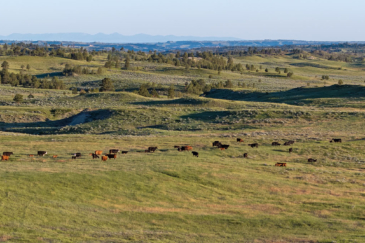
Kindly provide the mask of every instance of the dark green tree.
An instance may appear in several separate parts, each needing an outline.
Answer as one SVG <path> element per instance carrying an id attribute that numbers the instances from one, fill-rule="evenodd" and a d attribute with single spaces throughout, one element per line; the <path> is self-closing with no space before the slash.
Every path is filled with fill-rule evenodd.
<path id="1" fill-rule="evenodd" d="M 130 59 L 128 56 L 125 61 L 125 67 L 124 67 L 127 71 L 130 67 Z"/>
<path id="2" fill-rule="evenodd" d="M 109 78 L 104 78 L 102 81 L 100 90 L 101 92 L 108 91 L 113 91 L 115 90 L 112 80 Z"/>
<path id="3" fill-rule="evenodd" d="M 175 96 L 175 90 L 173 85 L 171 84 L 168 90 L 168 98 L 174 98 Z"/>

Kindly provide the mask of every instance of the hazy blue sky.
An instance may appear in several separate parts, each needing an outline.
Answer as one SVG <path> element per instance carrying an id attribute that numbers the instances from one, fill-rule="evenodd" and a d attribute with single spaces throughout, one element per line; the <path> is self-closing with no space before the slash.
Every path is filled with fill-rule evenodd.
<path id="1" fill-rule="evenodd" d="M 328 40 L 339 41 L 344 40 L 365 41 L 365 13 L 365 0 L 225 0 L 86 0 L 6 0 L 1 2 L 0 20 L 2 24 L 0 28 L 0 35 L 7 35 L 13 33 L 44 33 L 81 32 L 93 34 L 101 32 L 106 34 L 117 32 L 126 35 L 132 35 L 140 33 L 155 35 L 163 35 L 236 37 L 244 39 L 290 39 L 313 40 Z"/>

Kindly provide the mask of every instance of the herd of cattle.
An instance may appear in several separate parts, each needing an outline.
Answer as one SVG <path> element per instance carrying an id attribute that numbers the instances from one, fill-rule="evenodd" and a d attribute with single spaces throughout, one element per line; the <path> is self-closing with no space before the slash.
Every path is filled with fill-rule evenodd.
<path id="1" fill-rule="evenodd" d="M 129 151 L 121 151 L 117 149 L 110 149 L 108 154 L 103 155 L 103 151 L 99 150 L 89 154 L 94 159 L 100 159 L 100 155 L 102 161 L 106 161 L 109 159 L 116 159 L 119 152 L 126 155 Z M 173 147 L 180 152 L 185 151 L 192 151 L 193 156 L 199 157 L 199 153 L 193 150 L 193 146 L 177 146 L 177 145 Z M 230 145 L 223 144 L 219 141 L 215 141 L 211 144 L 215 147 L 219 148 L 220 150 L 224 150 L 228 149 Z M 9 160 L 10 156 L 14 154 L 13 152 L 3 152 L 2 158 L 3 162 Z M 156 151 L 159 147 L 147 147 L 149 148 L 143 152 L 147 153 L 152 153 Z M 74 159 L 80 158 L 83 155 L 80 153 L 74 153 L 71 158 Z M 284 143 L 283 146 L 288 146 L 294 144 L 293 139 Z M 37 154 L 39 156 L 45 156 L 47 153 L 47 151 L 38 151 Z M 334 142 L 337 143 L 342 143 L 342 139 L 331 139 L 330 143 Z M 247 144 L 252 148 L 258 148 L 260 144 L 256 143 L 251 144 Z M 276 163 L 275 166 L 279 166 L 286 167 L 286 163 Z M 282 145 L 278 142 L 272 142 L 272 146 L 279 146 Z M 307 162 L 317 162 L 316 159 L 309 158 Z M 244 142 L 241 138 L 237 138 L 237 142 L 241 143 Z M 244 158 L 248 158 L 248 153 L 244 153 L 243 156 Z M 289 148 L 288 152 L 290 153 L 293 152 L 293 148 Z M 29 157 L 33 157 L 36 155 L 30 154 Z M 53 155 L 52 158 L 57 158 L 57 155 Z"/>

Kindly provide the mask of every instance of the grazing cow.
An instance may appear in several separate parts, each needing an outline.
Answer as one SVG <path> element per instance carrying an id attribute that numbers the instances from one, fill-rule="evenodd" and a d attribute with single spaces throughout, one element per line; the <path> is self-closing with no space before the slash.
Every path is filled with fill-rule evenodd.
<path id="1" fill-rule="evenodd" d="M 286 142 L 285 141 L 284 146 L 286 146 L 294 144 L 294 142 L 295 141 L 291 140 Z"/>
<path id="2" fill-rule="evenodd" d="M 308 162 L 317 162 L 317 160 L 315 159 L 310 158 L 309 157 Z"/>
<path id="3" fill-rule="evenodd" d="M 97 154 L 93 153 L 89 154 L 94 158 L 92 159 L 100 158 Z"/>
<path id="4" fill-rule="evenodd" d="M 54 158 L 55 158 L 59 157 L 56 155 L 51 156 Z"/>
<path id="5" fill-rule="evenodd" d="M 127 151 L 122 151 L 122 154 L 127 154 L 129 152 Z"/>
<path id="6" fill-rule="evenodd" d="M 43 156 L 47 154 L 47 152 L 45 151 L 38 151 L 38 156 Z"/>
<path id="7" fill-rule="evenodd" d="M 218 146 L 222 144 L 218 141 L 214 141 L 213 143 L 213 147 L 215 146 L 219 147 Z"/>
<path id="8" fill-rule="evenodd" d="M 102 156 L 102 161 L 107 161 L 108 157 L 109 156 Z"/>
<path id="9" fill-rule="evenodd" d="M 81 153 L 76 153 L 72 155 L 75 156 L 77 158 L 81 157 Z"/>
<path id="10" fill-rule="evenodd" d="M 103 151 L 97 150 L 96 152 L 95 150 L 95 155 L 102 155 Z"/>
<path id="11" fill-rule="evenodd" d="M 77 157 L 76 156 L 72 156 L 72 159 L 76 159 Z"/>
<path id="12" fill-rule="evenodd" d="M 29 157 L 34 157 L 34 155 L 33 154 L 29 154 Z"/>
<path id="13" fill-rule="evenodd" d="M 9 160 L 9 156 L 3 155 L 2 157 L 2 161 L 6 161 Z"/>
<path id="14" fill-rule="evenodd" d="M 150 147 L 148 148 L 149 152 L 154 152 L 159 148 L 157 147 Z"/>
<path id="15" fill-rule="evenodd" d="M 272 146 L 280 146 L 281 144 L 277 142 L 272 142 Z"/>
<path id="16" fill-rule="evenodd" d="M 117 158 L 117 154 L 108 154 L 106 155 L 109 159 L 113 159 L 111 158 L 116 159 Z"/>
<path id="17" fill-rule="evenodd" d="M 13 155 L 13 152 L 3 152 L 3 155 L 11 157 L 9 156 Z"/>
<path id="18" fill-rule="evenodd" d="M 294 148 L 289 148 L 289 153 L 292 153 L 293 149 Z"/>
<path id="19" fill-rule="evenodd" d="M 182 151 L 188 151 L 193 150 L 193 147 L 191 146 L 183 146 L 177 150 L 181 152 Z"/>
<path id="20" fill-rule="evenodd" d="M 286 167 L 286 163 L 276 163 L 275 166 Z"/>
<path id="21" fill-rule="evenodd" d="M 342 139 L 333 139 L 329 142 L 333 142 L 332 141 L 336 143 L 342 143 Z"/>
<path id="22" fill-rule="evenodd" d="M 180 146 L 175 145 L 174 148 L 180 148 Z"/>
<path id="23" fill-rule="evenodd" d="M 250 146 L 252 148 L 258 148 L 259 144 L 258 146 L 258 143 L 254 143 L 252 144 L 248 144 L 248 146 Z"/>
<path id="24" fill-rule="evenodd" d="M 248 158 L 248 153 L 244 153 L 243 156 L 244 158 Z"/>
<path id="25" fill-rule="evenodd" d="M 120 151 L 117 149 L 110 149 L 109 152 L 109 154 L 116 154 Z"/>
<path id="26" fill-rule="evenodd" d="M 237 142 L 244 142 L 243 139 L 239 138 L 237 138 Z"/>
<path id="27" fill-rule="evenodd" d="M 228 147 L 231 145 L 224 145 L 222 144 L 218 147 L 222 150 L 228 149 Z M 222 149 L 222 148 L 223 148 L 224 149 Z"/>
<path id="28" fill-rule="evenodd" d="M 194 151 L 192 151 L 193 156 L 199 157 L 199 153 Z"/>

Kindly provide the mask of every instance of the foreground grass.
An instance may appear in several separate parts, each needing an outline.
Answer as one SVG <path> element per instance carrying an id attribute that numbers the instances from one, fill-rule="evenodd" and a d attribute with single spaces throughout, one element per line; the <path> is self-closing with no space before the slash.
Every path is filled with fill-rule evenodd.
<path id="1" fill-rule="evenodd" d="M 341 145 L 309 141 L 295 145 L 295 153 L 289 155 L 284 147 L 272 147 L 265 143 L 256 150 L 248 147 L 246 143 L 261 140 L 247 137 L 245 144 L 236 144 L 234 138 L 203 136 L 191 136 L 187 134 L 177 140 L 175 136 L 114 138 L 107 136 L 80 136 L 74 135 L 60 136 L 1 136 L 3 150 L 16 152 L 9 162 L 2 162 L 0 170 L 1 184 L 0 231 L 3 239 L 14 241 L 89 241 L 161 241 L 220 242 L 235 241 L 284 242 L 342 240 L 363 240 L 364 212 L 363 174 L 364 164 L 359 162 L 326 158 L 320 147 L 326 147 L 326 153 L 335 153 L 339 149 L 342 153 L 357 154 L 364 144 L 361 140 Z M 106 151 L 111 148 L 118 148 L 131 151 L 126 155 L 121 155 L 114 161 L 91 160 L 87 154 L 97 149 Z M 200 155 L 197 159 L 189 153 L 179 153 L 172 147 L 177 144 L 191 144 Z M 227 151 L 212 149 L 211 144 L 216 139 L 232 145 Z M 49 152 L 48 157 L 31 159 L 27 155 L 43 149 Z M 309 165 L 305 161 L 309 153 L 321 161 L 316 165 Z M 146 147 L 157 145 L 160 150 L 152 155 L 142 152 Z M 69 159 L 74 152 L 80 152 L 86 155 L 77 161 Z M 276 161 L 288 161 L 288 168 L 273 167 Z M 242 159 L 243 152 L 249 152 L 249 159 Z M 58 159 L 50 158 L 57 153 Z"/>

